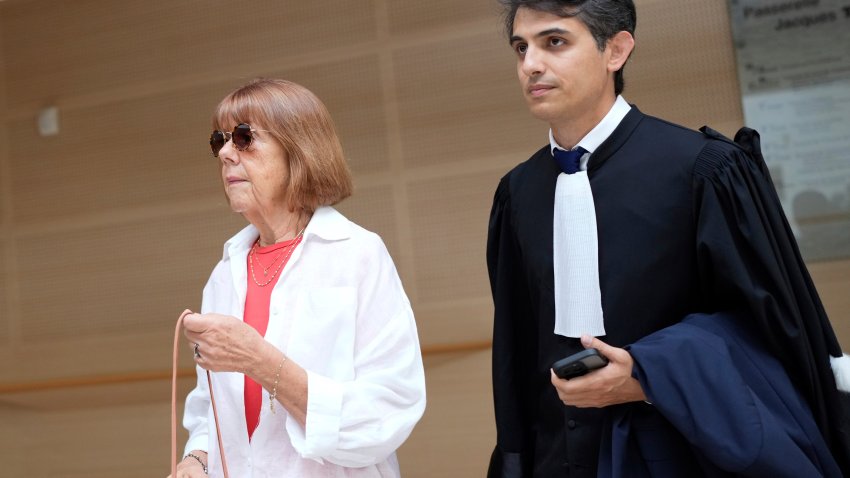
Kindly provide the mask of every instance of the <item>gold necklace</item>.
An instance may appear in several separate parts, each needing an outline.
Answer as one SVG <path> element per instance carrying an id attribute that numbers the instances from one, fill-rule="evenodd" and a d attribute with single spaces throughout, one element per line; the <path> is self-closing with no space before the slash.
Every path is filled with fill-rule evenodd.
<path id="1" fill-rule="evenodd" d="M 260 248 L 259 239 L 255 243 L 251 250 L 251 254 L 256 262 L 260 265 L 263 270 L 264 277 L 268 276 L 268 270 L 272 268 L 279 258 L 280 259 L 282 257 L 285 251 L 286 247 L 281 248 L 280 250 L 268 267 L 264 266 L 262 262 L 260 261 L 258 256 L 255 251 Z"/>
<path id="2" fill-rule="evenodd" d="M 273 281 L 282 268 L 287 262 L 293 251 L 300 242 L 304 230 L 303 230 L 297 234 L 293 240 L 291 245 L 287 246 L 288 250 L 285 258 L 279 263 L 277 268 L 274 273 L 266 282 L 262 283 L 259 282 L 256 277 L 253 264 L 254 260 L 254 250 L 253 246 L 249 255 L 249 264 L 252 278 L 256 285 L 260 287 L 265 287 Z M 257 245 L 259 242 L 259 237 L 258 239 Z"/>

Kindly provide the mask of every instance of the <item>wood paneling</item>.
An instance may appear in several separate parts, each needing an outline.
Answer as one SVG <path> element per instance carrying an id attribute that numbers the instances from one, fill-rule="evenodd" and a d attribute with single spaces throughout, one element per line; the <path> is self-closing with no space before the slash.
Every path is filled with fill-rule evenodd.
<path id="1" fill-rule="evenodd" d="M 168 474 L 170 440 L 168 431 L 170 426 L 169 402 L 160 401 L 155 403 L 109 406 L 98 408 L 85 408 L 44 413 L 12 407 L 0 407 L 0 449 L 0 459 L 3 463 L 3 476 L 58 477 L 163 477 Z"/>
<path id="2" fill-rule="evenodd" d="M 428 398 L 428 405 L 424 416 L 398 454 L 402 475 L 406 478 L 454 477 L 458 478 L 486 476 L 487 465 L 495 443 L 495 425 L 493 419 L 492 390 L 489 377 L 490 359 L 489 351 L 482 352 L 442 355 L 426 359 Z"/>
<path id="3" fill-rule="evenodd" d="M 386 170 L 388 166 L 387 135 L 384 113 L 379 63 L 377 55 L 369 54 L 341 60 L 269 72 L 266 76 L 286 78 L 305 86 L 318 95 L 331 113 L 353 172 L 359 174 Z"/>
<path id="4" fill-rule="evenodd" d="M 415 182 L 410 185 L 408 209 L 411 215 L 417 292 L 422 305 L 449 300 L 489 297 L 489 283 L 486 279 L 486 266 L 484 254 L 490 205 L 501 171 L 481 171 L 477 174 L 461 175 Z"/>
<path id="5" fill-rule="evenodd" d="M 390 29 L 393 36 L 402 37 L 414 34 L 439 38 L 438 32 L 448 30 L 452 32 L 463 31 L 468 28 L 470 23 L 479 22 L 483 19 L 487 20 L 490 28 L 498 29 L 498 22 L 490 22 L 502 11 L 497 2 L 490 0 L 467 0 L 460 2 L 453 0 L 435 0 L 424 2 L 417 0 L 388 0 L 387 5 Z"/>
<path id="6" fill-rule="evenodd" d="M 682 0 L 673 9 L 668 1 L 639 4 L 638 27 L 636 33 L 636 49 L 625 70 L 626 86 L 624 96 L 645 112 L 695 129 L 707 124 L 727 135 L 732 135 L 742 124 L 742 114 L 728 12 L 724 1 Z"/>
<path id="7" fill-rule="evenodd" d="M 151 382 L 144 387 L 122 385 L 98 387 L 94 390 L 69 389 L 60 394 L 14 394 L 0 399 L 0 460 L 3 464 L 3 476 L 58 477 L 146 477 L 167 475 L 169 446 L 169 382 Z M 444 354 L 426 358 L 428 407 L 422 421 L 398 452 L 403 476 L 408 478 L 455 477 L 483 476 L 495 438 L 489 372 L 490 352 Z M 179 396 L 183 397 L 195 381 L 186 379 L 179 381 Z M 187 437 L 185 431 L 179 429 L 180 448 Z M 52 450 L 48 457 L 43 450 Z"/>
<path id="8" fill-rule="evenodd" d="M 60 240 L 47 236 L 30 237 L 18 243 L 22 325 L 22 340 L 27 343 L 87 336 L 131 335 L 168 327 L 174 323 L 174 315 L 184 308 L 199 308 L 200 291 L 209 271 L 221 256 L 221 247 L 215 242 L 223 242 L 233 231 L 228 231 L 225 210 L 201 214 L 196 213 L 177 216 L 165 216 L 141 221 L 66 232 Z M 195 264 L 208 264 L 208 272 L 199 272 Z"/>
<path id="9" fill-rule="evenodd" d="M 228 91 L 256 76 L 284 77 L 306 85 L 326 103 L 335 121 L 355 177 L 355 195 L 340 205 L 340 210 L 361 225 L 380 234 L 392 254 L 413 303 L 423 347 L 491 338 L 492 308 L 485 264 L 485 241 L 490 205 L 499 177 L 547 142 L 547 126 L 529 115 L 516 80 L 515 57 L 507 45 L 496 0 L 394 0 L 286 2 L 263 0 L 242 4 L 218 0 L 181 2 L 84 0 L 0 0 L 0 333 L 0 383 L 21 383 L 169 370 L 174 320 L 184 307 L 197 307 L 206 277 L 220 255 L 223 242 L 245 223 L 228 210 L 207 144 L 212 109 Z M 168 387 L 163 381 L 143 380 L 133 383 L 0 395 L 0 475 L 37 477 L 166 476 L 167 468 Z M 696 128 L 706 123 L 730 136 L 743 124 L 726 2 L 697 0 L 638 0 L 637 51 L 626 69 L 626 98 L 646 112 Z M 429 409 L 399 454 L 404 477 L 482 477 L 495 440 L 488 350 L 426 357 Z M 842 341 L 850 347 L 850 327 L 845 319 L 849 310 L 850 260 L 813 263 L 810 269 Z M 38 111 L 49 104 L 59 107 L 60 135 L 40 138 L 34 126 Z M 183 353 L 181 367 L 192 365 L 188 353 Z M 193 382 L 181 379 L 181 395 Z"/>
<path id="10" fill-rule="evenodd" d="M 117 4 L 108 0 L 82 0 L 71 2 L 59 0 L 40 0 L 31 2 L 13 3 L 4 8 L 0 30 L 6 45 L 14 45 L 14 50 L 7 48 L 7 86 L 17 94 L 9 98 L 10 107 L 19 107 L 72 96 L 100 94 L 110 90 L 122 91 L 127 85 L 162 84 L 176 78 L 193 78 L 197 76 L 244 78 L 254 75 L 259 64 L 263 68 L 270 64 L 283 65 L 305 54 L 336 48 L 342 45 L 363 44 L 376 38 L 372 1 L 344 2 L 321 0 L 306 2 L 254 1 L 247 5 L 239 5 L 223 0 L 176 2 L 127 1 Z"/>
<path id="11" fill-rule="evenodd" d="M 9 302 L 14 292 L 14 288 L 10 288 L 9 283 L 15 282 L 15 272 L 12 267 L 14 251 L 11 247 L 12 242 L 9 238 L 12 230 L 11 213 L 11 183 L 8 172 L 10 164 L 8 157 L 6 128 L 0 127 L 0 358 L 3 350 L 8 350 L 9 346 L 8 341 L 11 335 L 11 327 Z M 5 80 L 6 62 L 4 52 L 4 40 L 0 34 L 0 119 L 2 119 L 2 112 L 6 112 L 6 95 Z"/>
<path id="12" fill-rule="evenodd" d="M 526 159 L 531 151 L 517 146 L 526 142 L 529 137 L 535 138 L 535 144 L 542 144 L 546 138 L 546 126 L 534 120 L 526 110 L 516 77 L 514 57 L 503 36 L 495 28 L 493 31 L 400 49 L 395 52 L 394 57 L 397 84 L 404 163 L 407 168 L 413 168 L 451 163 L 515 151 L 518 155 L 517 162 Z"/>
<path id="13" fill-rule="evenodd" d="M 6 261 L 3 253 L 6 249 L 6 240 L 2 240 L 3 235 L 0 235 L 0 348 L 7 346 L 10 335 L 10 313 L 7 307 L 8 301 L 7 296 L 9 292 L 6 283 L 8 274 Z"/>
<path id="14" fill-rule="evenodd" d="M 16 158 L 10 165 L 13 198 L 13 217 L 17 225 L 44 223 L 61 218 L 137 208 L 157 208 L 165 213 L 176 202 L 194 199 L 200 196 L 215 199 L 222 198 L 218 162 L 209 152 L 210 117 L 214 106 L 230 87 L 214 83 L 204 88 L 194 88 L 80 108 L 60 109 L 60 135 L 40 138 L 32 123 L 11 119 L 5 123 L 10 137 L 17 138 L 8 145 L 10 157 Z"/>
<path id="15" fill-rule="evenodd" d="M 348 218 L 367 229 L 380 235 L 391 255 L 395 256 L 400 248 L 396 220 L 396 210 L 397 206 L 394 200 L 393 188 L 390 184 L 360 188 L 355 186 L 355 192 L 352 196 L 341 203 L 338 208 Z"/>
<path id="16" fill-rule="evenodd" d="M 834 261 L 813 262 L 808 265 L 810 273 L 824 304 L 825 308 L 845 353 L 850 353 L 850 310 L 850 267 L 850 260 L 832 260 Z"/>

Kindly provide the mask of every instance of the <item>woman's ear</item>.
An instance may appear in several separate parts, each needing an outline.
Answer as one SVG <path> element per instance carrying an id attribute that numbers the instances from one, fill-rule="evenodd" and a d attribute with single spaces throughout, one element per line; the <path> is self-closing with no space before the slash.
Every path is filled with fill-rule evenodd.
<path id="1" fill-rule="evenodd" d="M 613 73 L 619 70 L 623 67 L 630 56 L 634 48 L 634 38 L 631 33 L 624 31 L 620 31 L 607 41 L 606 49 L 609 53 L 608 64 L 608 71 Z"/>

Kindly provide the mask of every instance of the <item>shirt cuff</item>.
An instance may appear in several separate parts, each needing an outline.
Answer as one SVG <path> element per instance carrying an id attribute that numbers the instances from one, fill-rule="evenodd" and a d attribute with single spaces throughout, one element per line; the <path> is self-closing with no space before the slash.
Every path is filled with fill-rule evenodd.
<path id="1" fill-rule="evenodd" d="M 190 452 L 194 450 L 200 450 L 208 452 L 209 443 L 209 439 L 208 434 L 204 433 L 200 433 L 189 437 L 187 442 L 182 456 L 184 456 Z"/>
<path id="2" fill-rule="evenodd" d="M 308 371 L 308 398 L 306 420 L 306 432 L 290 418 L 287 428 L 293 446 L 302 457 L 311 459 L 323 463 L 322 458 L 330 456 L 338 447 L 343 396 L 343 386 L 335 381 Z"/>

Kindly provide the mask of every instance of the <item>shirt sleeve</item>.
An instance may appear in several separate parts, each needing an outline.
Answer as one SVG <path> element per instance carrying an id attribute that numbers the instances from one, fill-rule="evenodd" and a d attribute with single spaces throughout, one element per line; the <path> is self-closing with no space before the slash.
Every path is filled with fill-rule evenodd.
<path id="1" fill-rule="evenodd" d="M 293 446 L 303 457 L 349 467 L 364 467 L 384 461 L 404 442 L 425 410 L 425 380 L 416 326 L 412 310 L 394 265 L 384 245 L 376 235 L 370 233 L 361 261 L 356 267 L 362 272 L 358 286 L 355 340 L 353 363 L 354 379 L 341 381 L 308 370 L 308 394 L 306 430 L 291 418 L 287 420 L 287 429 Z"/>

